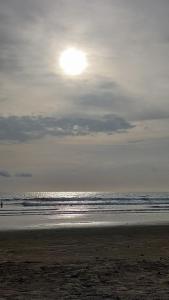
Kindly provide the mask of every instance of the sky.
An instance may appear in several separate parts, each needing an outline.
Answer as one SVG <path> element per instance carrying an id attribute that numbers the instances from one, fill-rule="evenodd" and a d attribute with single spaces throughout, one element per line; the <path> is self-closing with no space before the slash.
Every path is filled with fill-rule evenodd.
<path id="1" fill-rule="evenodd" d="M 163 0 L 49 0 L 0 0 L 0 192 L 23 191 L 109 191 L 122 192 L 137 191 L 146 192 L 169 191 L 169 17 L 169 0 Z M 84 73 L 76 77 L 65 75 L 58 62 L 60 54 L 70 46 L 85 52 L 88 62 L 88 66 Z"/>

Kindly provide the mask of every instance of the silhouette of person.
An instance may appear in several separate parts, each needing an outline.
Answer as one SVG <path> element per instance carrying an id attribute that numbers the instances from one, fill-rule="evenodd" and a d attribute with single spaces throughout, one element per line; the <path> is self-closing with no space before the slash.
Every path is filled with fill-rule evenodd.
<path id="1" fill-rule="evenodd" d="M 1 208 L 3 208 L 3 201 L 1 201 Z"/>

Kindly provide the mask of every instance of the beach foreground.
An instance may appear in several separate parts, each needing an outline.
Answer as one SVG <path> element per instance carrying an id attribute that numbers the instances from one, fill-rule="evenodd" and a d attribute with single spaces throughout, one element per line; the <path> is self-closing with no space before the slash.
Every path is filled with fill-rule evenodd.
<path id="1" fill-rule="evenodd" d="M 68 229 L 0 232 L 0 299 L 98 299 L 169 299 L 169 226 L 156 226 L 143 226 L 92 228 L 80 228 Z"/>

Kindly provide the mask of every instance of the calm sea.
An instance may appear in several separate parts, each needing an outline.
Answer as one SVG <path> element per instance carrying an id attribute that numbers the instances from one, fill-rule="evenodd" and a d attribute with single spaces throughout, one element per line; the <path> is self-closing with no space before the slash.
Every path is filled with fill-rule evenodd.
<path id="1" fill-rule="evenodd" d="M 169 219 L 169 193 L 112 193 L 78 192 L 37 192 L 35 193 L 24 193 L 0 194 L 0 229 L 12 229 L 45 228 L 83 226 L 102 226 L 132 224 L 157 223 L 168 223 Z"/>

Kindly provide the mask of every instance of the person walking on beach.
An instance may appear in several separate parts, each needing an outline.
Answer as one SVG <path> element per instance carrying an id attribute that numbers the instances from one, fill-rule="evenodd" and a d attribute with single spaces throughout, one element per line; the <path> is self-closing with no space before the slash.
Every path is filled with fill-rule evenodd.
<path id="1" fill-rule="evenodd" d="M 1 199 L 1 208 L 3 208 L 3 201 Z"/>

